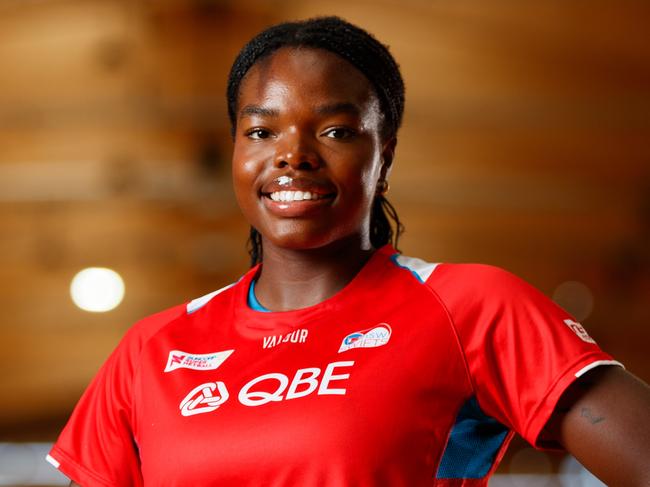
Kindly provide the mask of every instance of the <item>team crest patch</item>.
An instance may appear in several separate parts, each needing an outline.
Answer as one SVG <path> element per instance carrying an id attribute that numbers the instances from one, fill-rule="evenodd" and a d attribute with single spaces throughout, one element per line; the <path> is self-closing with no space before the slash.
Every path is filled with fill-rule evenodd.
<path id="1" fill-rule="evenodd" d="M 390 326 L 386 323 L 380 323 L 375 327 L 351 333 L 344 338 L 338 351 L 338 353 L 357 348 L 373 348 L 385 345 L 389 341 L 392 332 Z"/>
<path id="2" fill-rule="evenodd" d="M 216 369 L 231 355 L 234 350 L 229 350 L 205 354 L 192 354 L 178 350 L 173 350 L 169 352 L 167 364 L 163 372 L 170 372 L 177 369 L 182 368 L 197 370 L 212 370 Z"/>
<path id="3" fill-rule="evenodd" d="M 570 319 L 565 319 L 564 322 L 579 338 L 585 342 L 595 344 L 596 342 L 592 339 L 584 328 L 581 324 Z"/>

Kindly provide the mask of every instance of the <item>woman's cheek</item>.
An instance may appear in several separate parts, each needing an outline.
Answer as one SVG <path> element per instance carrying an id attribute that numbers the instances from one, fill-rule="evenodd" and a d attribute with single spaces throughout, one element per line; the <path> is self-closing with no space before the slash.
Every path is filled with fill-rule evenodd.
<path id="1" fill-rule="evenodd" d="M 377 182 L 380 176 L 380 160 L 378 157 L 371 165 L 364 167 L 362 171 L 359 176 L 365 196 L 372 199 L 374 196 L 376 189 Z"/>

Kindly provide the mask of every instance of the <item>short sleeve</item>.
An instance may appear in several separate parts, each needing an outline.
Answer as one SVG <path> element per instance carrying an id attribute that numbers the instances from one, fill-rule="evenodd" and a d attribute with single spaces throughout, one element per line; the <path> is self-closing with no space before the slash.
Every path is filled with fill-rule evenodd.
<path id="1" fill-rule="evenodd" d="M 129 330 L 94 378 L 77 404 L 69 420 L 46 459 L 67 476 L 84 487 L 103 486 L 143 486 L 138 448 L 134 432 L 134 382 L 144 344 L 153 333 L 183 312 L 184 307 L 175 307 L 142 320 Z"/>
<path id="2" fill-rule="evenodd" d="M 130 335 L 128 334 L 103 365 L 81 398 L 68 422 L 48 456 L 48 460 L 71 479 L 85 487 L 100 486 L 133 486 L 142 485 L 137 448 L 132 431 L 132 394 L 134 346 L 129 341 Z"/>
<path id="3" fill-rule="evenodd" d="M 430 284 L 448 310 L 452 324 L 456 329 L 479 405 L 483 411 L 518 433 L 535 447 L 557 447 L 541 441 L 540 434 L 554 410 L 561 395 L 571 383 L 591 368 L 605 364 L 620 364 L 600 349 L 578 322 L 543 294 L 519 278 L 499 268 L 484 265 L 458 264 L 439 266 L 430 278 Z"/>

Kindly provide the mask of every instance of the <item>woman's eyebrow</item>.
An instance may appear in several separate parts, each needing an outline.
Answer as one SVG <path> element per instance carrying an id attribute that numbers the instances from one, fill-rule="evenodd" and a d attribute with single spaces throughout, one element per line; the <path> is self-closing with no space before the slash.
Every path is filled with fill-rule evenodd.
<path id="1" fill-rule="evenodd" d="M 336 103 L 323 105 L 316 107 L 315 111 L 319 114 L 324 115 L 329 115 L 341 113 L 348 113 L 354 115 L 360 115 L 360 108 L 356 104 L 348 102 L 342 102 Z"/>
<path id="2" fill-rule="evenodd" d="M 240 119 L 246 116 L 251 116 L 255 115 L 269 117 L 278 117 L 280 112 L 276 109 L 266 108 L 261 106 L 255 105 L 246 105 L 240 110 L 239 115 Z"/>

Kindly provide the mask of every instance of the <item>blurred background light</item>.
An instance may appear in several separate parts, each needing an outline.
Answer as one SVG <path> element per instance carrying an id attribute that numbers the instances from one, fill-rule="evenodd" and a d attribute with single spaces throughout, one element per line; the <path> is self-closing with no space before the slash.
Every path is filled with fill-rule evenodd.
<path id="1" fill-rule="evenodd" d="M 112 310 L 118 306 L 124 297 L 125 290 L 124 281 L 118 273 L 111 269 L 98 267 L 92 267 L 84 269 L 75 275 L 71 282 L 70 291 L 73 302 L 77 306 L 83 310 L 91 312 L 106 312 Z"/>
<path id="2" fill-rule="evenodd" d="M 592 293 L 586 285 L 580 282 L 574 281 L 568 281 L 559 285 L 555 290 L 553 294 L 553 300 L 575 318 L 579 321 L 585 320 L 590 315 L 593 308 L 594 301 Z"/>

